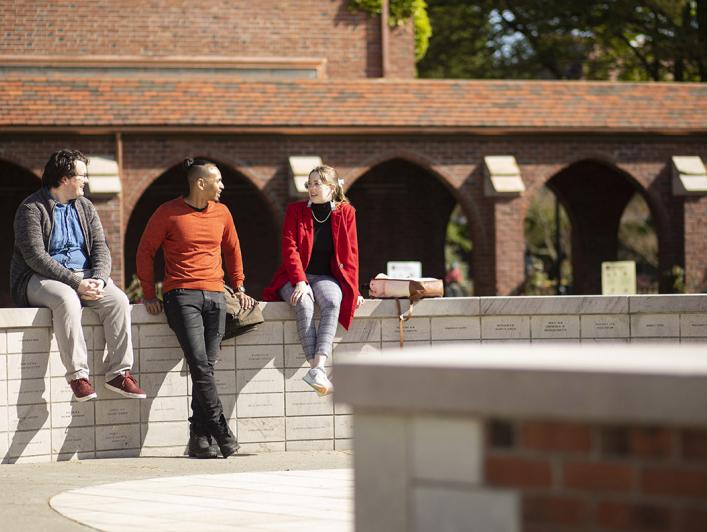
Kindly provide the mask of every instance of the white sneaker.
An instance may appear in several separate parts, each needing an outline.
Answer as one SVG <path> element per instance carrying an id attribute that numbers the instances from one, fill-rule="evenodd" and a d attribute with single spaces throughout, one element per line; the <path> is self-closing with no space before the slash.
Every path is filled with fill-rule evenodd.
<path id="1" fill-rule="evenodd" d="M 317 367 L 309 370 L 302 379 L 315 390 L 319 396 L 325 396 L 333 392 L 333 384 L 329 379 L 324 369 L 319 367 Z"/>

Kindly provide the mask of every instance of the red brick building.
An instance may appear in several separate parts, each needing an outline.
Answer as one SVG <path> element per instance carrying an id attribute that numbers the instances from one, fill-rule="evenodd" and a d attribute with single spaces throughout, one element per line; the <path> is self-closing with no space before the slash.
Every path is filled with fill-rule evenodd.
<path id="1" fill-rule="evenodd" d="M 186 156 L 207 157 L 220 165 L 226 186 L 223 200 L 232 210 L 242 242 L 248 287 L 258 294 L 279 262 L 279 232 L 286 203 L 293 200 L 290 157 L 316 156 L 338 169 L 358 213 L 362 282 L 385 268 L 387 260 L 422 260 L 424 275 L 444 276 L 444 234 L 452 209 L 458 203 L 469 221 L 474 250 L 470 260 L 477 295 L 516 294 L 525 280 L 523 219 L 535 193 L 546 184 L 557 194 L 573 222 L 572 250 L 576 293 L 600 293 L 600 261 L 616 259 L 618 222 L 627 203 L 636 191 L 645 198 L 657 231 L 660 270 L 667 273 L 675 264 L 685 268 L 687 291 L 707 291 L 707 195 L 699 190 L 685 196 L 672 161 L 675 156 L 693 156 L 707 162 L 707 86 L 698 84 L 641 84 L 505 81 L 416 81 L 411 26 L 392 28 L 384 38 L 379 20 L 349 11 L 346 1 L 240 2 L 209 0 L 198 4 L 165 0 L 142 5 L 126 2 L 29 2 L 0 0 L 0 202 L 4 240 L 12 243 L 12 219 L 19 200 L 37 187 L 48 154 L 66 145 L 115 162 L 121 190 L 94 196 L 113 252 L 114 280 L 131 280 L 138 237 L 156 205 L 181 193 L 184 185 L 176 168 Z M 516 189 L 508 191 L 485 162 L 487 156 L 513 156 L 517 165 Z M 1 263 L 0 277 L 7 279 L 7 264 Z M 662 278 L 661 291 L 669 291 L 669 279 Z"/>

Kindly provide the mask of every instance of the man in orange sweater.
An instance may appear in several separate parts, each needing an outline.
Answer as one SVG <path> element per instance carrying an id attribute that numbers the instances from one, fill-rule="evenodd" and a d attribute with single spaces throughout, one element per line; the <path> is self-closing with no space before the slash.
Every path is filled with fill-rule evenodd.
<path id="1" fill-rule="evenodd" d="M 225 418 L 214 379 L 214 367 L 225 328 L 226 308 L 224 293 L 224 274 L 221 257 L 223 252 L 230 281 L 242 306 L 248 309 L 257 303 L 245 293 L 243 267 L 238 237 L 230 211 L 218 201 L 224 187 L 221 175 L 216 165 L 207 161 L 186 159 L 185 163 L 189 194 L 164 203 L 152 215 L 142 236 L 137 253 L 137 273 L 142 285 L 146 309 L 151 314 L 159 314 L 164 306 L 155 296 L 154 258 L 158 248 L 163 247 L 165 267 L 163 286 L 165 311 L 170 328 L 175 332 L 188 364 L 193 385 L 190 424 L 189 455 L 200 458 L 212 458 L 217 456 L 217 445 L 224 458 L 236 453 L 239 446 Z"/>

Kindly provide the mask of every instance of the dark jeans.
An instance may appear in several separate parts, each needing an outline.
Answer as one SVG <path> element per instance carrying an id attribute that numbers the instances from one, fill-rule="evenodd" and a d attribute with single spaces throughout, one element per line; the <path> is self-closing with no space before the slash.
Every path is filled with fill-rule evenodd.
<path id="1" fill-rule="evenodd" d="M 189 420 L 195 433 L 205 435 L 210 434 L 215 436 L 224 432 L 223 408 L 219 398 L 214 376 L 214 365 L 217 360 L 221 341 L 224 333 L 226 313 L 226 305 L 223 292 L 216 292 L 186 289 L 174 289 L 164 294 L 164 306 L 169 326 L 174 331 L 183 350 L 189 368 L 192 381 L 192 416 Z"/>

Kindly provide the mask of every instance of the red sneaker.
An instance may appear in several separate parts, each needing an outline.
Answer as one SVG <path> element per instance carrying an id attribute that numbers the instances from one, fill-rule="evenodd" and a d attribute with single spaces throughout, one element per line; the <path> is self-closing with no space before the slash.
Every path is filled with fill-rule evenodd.
<path id="1" fill-rule="evenodd" d="M 138 385 L 136 381 L 129 371 L 125 371 L 124 375 L 119 375 L 109 381 L 105 382 L 105 386 L 106 388 L 126 397 L 133 398 L 142 399 L 146 398 L 146 393 Z"/>
<path id="2" fill-rule="evenodd" d="M 77 401 L 82 402 L 90 400 L 96 398 L 97 394 L 88 379 L 84 378 L 81 378 L 70 381 L 70 386 L 72 390 Z"/>

